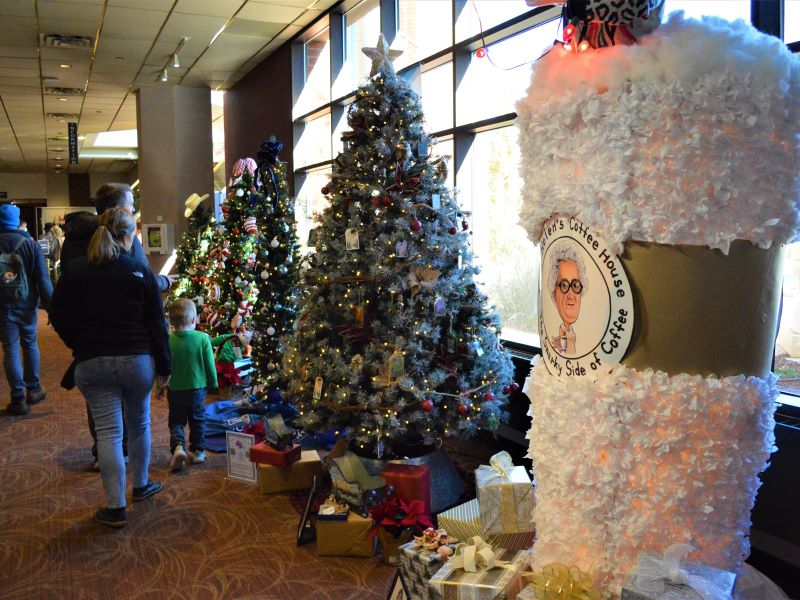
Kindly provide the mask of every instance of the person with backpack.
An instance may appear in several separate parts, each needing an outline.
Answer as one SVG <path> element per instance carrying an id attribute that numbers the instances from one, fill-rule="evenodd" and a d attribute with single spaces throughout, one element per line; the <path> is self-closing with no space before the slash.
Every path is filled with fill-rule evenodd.
<path id="1" fill-rule="evenodd" d="M 39 376 L 40 362 L 37 335 L 39 301 L 47 311 L 52 297 L 52 287 L 42 251 L 37 242 L 17 229 L 20 223 L 20 210 L 15 204 L 1 204 L 0 209 L 0 340 L 3 350 L 3 365 L 11 396 L 6 412 L 13 415 L 24 415 L 30 412 L 29 406 L 45 400 L 46 392 L 41 386 Z"/>

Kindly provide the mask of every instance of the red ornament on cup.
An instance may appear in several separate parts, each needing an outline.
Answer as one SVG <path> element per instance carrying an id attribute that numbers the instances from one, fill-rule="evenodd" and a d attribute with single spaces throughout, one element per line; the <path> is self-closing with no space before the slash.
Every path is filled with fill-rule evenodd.
<path id="1" fill-rule="evenodd" d="M 415 219 L 411 221 L 410 225 L 411 231 L 415 232 L 419 232 L 421 230 L 422 226 L 421 222 L 417 219 Z"/>
<path id="2" fill-rule="evenodd" d="M 458 405 L 457 410 L 458 414 L 462 416 L 466 415 L 468 412 L 469 408 L 465 403 L 464 405 L 463 403 Z"/>
<path id="3" fill-rule="evenodd" d="M 486 401 L 491 401 L 495 399 L 493 392 L 489 391 L 488 391 L 483 394 L 483 399 Z"/>
<path id="4" fill-rule="evenodd" d="M 433 403 L 430 399 L 426 398 L 422 401 L 421 406 L 421 408 L 426 412 L 430 412 L 433 408 L 434 404 Z"/>

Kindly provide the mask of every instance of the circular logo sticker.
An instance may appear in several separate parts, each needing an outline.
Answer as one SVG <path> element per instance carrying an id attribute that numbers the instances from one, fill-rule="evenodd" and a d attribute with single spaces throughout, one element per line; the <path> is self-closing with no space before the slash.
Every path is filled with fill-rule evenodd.
<path id="1" fill-rule="evenodd" d="M 602 365 L 619 363 L 626 351 L 631 339 L 634 320 L 632 295 L 627 276 L 619 259 L 596 232 L 575 217 L 558 216 L 551 219 L 545 224 L 540 242 L 541 264 L 539 315 L 539 328 L 544 361 L 550 373 L 559 376 L 593 377 Z"/>

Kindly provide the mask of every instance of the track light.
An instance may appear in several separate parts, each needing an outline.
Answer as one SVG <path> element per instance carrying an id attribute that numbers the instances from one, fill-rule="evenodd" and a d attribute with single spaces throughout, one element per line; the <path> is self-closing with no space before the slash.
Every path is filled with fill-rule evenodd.
<path id="1" fill-rule="evenodd" d="M 168 81 L 168 75 L 167 70 L 168 69 L 164 68 L 161 74 L 160 81 L 164 82 Z"/>
<path id="2" fill-rule="evenodd" d="M 179 58 L 177 52 L 173 55 L 172 66 L 174 68 L 179 68 L 180 66 Z"/>

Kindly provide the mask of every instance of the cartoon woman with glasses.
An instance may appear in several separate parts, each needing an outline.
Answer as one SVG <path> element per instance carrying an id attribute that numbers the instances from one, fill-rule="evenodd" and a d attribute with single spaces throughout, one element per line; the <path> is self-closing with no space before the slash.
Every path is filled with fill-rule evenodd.
<path id="1" fill-rule="evenodd" d="M 552 346 L 562 354 L 570 356 L 576 355 L 576 336 L 573 327 L 579 316 L 582 296 L 586 293 L 588 282 L 584 263 L 575 246 L 565 242 L 554 246 L 551 256 L 549 278 L 549 289 L 561 320 L 558 337 L 552 337 L 550 341 Z"/>

